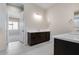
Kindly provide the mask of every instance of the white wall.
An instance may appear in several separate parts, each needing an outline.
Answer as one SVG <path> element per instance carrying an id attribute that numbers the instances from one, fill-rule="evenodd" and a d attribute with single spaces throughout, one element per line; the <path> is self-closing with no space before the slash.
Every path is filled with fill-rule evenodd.
<path id="1" fill-rule="evenodd" d="M 25 27 L 26 33 L 26 35 L 28 31 L 37 31 L 44 30 L 48 29 L 48 23 L 46 19 L 45 18 L 45 13 L 44 9 L 40 8 L 40 7 L 33 4 L 24 4 L 24 20 L 26 28 Z M 42 20 L 40 21 L 37 20 L 39 19 L 35 20 L 33 17 L 34 12 L 35 13 L 40 13 L 41 17 L 42 15 Z M 27 35 L 26 36 L 27 38 Z M 26 39 L 26 41 L 27 41 L 27 40 Z"/>
<path id="2" fill-rule="evenodd" d="M 2 3 L 0 5 L 0 50 L 2 50 L 6 48 L 7 44 L 6 45 L 7 41 L 6 43 L 7 39 L 6 41 L 7 37 L 6 39 L 7 35 L 6 37 L 7 32 L 6 34 L 7 30 L 6 28 L 7 26 L 6 27 L 7 21 L 7 15 L 6 4 Z"/>
<path id="3" fill-rule="evenodd" d="M 56 4 L 52 7 L 50 7 L 47 11 L 47 17 L 49 24 L 50 22 L 50 27 L 49 27 L 53 34 L 59 34 L 66 33 L 70 32 L 75 31 L 73 20 L 74 15 L 74 11 L 79 10 L 79 6 L 78 8 L 79 4 L 69 4 L 65 3 L 67 4 Z"/>
<path id="4" fill-rule="evenodd" d="M 24 7 L 24 17 L 26 22 L 27 28 L 28 31 L 33 30 L 31 31 L 35 30 L 33 31 L 38 30 L 36 31 L 43 29 L 47 29 L 48 28 L 48 24 L 46 19 L 45 18 L 45 11 L 41 8 L 40 7 L 33 4 L 25 4 Z M 33 13 L 40 13 L 40 15 L 42 15 L 43 19 L 42 17 L 42 21 L 37 21 L 39 20 L 36 21 L 33 17 Z"/>

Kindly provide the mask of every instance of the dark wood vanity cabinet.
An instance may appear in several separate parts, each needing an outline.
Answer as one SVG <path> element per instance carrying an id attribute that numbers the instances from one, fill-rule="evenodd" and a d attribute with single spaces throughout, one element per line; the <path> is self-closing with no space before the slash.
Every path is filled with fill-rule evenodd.
<path id="1" fill-rule="evenodd" d="M 30 45 L 30 46 L 38 44 L 43 42 L 51 40 L 50 39 L 50 32 L 34 32 L 32 33 L 28 32 L 28 45 Z"/>
<path id="2" fill-rule="evenodd" d="M 54 55 L 79 55 L 79 43 L 72 42 L 63 40 L 62 39 L 54 38 Z"/>

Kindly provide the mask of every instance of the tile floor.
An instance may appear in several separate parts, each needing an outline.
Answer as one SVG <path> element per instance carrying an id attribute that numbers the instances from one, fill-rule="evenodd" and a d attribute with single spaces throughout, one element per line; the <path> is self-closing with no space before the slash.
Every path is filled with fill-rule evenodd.
<path id="1" fill-rule="evenodd" d="M 26 46 L 21 43 L 18 41 L 17 42 L 13 42 L 8 44 L 8 48 L 4 51 L 0 51 L 0 55 L 52 55 L 53 53 L 53 45 L 52 41 L 45 42 L 37 45 L 31 46 L 26 45 L 28 46 Z"/>

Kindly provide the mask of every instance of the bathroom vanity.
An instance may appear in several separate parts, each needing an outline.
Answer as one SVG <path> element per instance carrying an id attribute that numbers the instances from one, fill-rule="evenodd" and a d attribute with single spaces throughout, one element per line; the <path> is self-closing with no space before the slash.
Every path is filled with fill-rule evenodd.
<path id="1" fill-rule="evenodd" d="M 45 31 L 43 32 L 28 32 L 28 45 L 32 46 L 33 45 L 39 44 L 40 43 L 45 42 L 50 40 L 50 32 L 49 31 Z"/>
<path id="2" fill-rule="evenodd" d="M 54 36 L 54 55 L 79 55 L 79 32 L 71 32 L 73 33 L 68 33 Z"/>

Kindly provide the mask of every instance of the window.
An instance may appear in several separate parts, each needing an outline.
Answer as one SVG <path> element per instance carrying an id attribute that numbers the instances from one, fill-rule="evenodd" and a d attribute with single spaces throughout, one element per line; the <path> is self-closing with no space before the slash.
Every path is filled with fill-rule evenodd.
<path id="1" fill-rule="evenodd" d="M 18 30 L 18 22 L 10 21 L 8 21 L 8 30 Z"/>
<path id="2" fill-rule="evenodd" d="M 9 21 L 8 24 L 8 30 L 12 30 L 12 21 Z"/>
<path id="3" fill-rule="evenodd" d="M 18 30 L 18 22 L 13 22 L 13 30 Z"/>
<path id="4" fill-rule="evenodd" d="M 74 18 L 75 27 L 79 28 L 79 16 L 75 17 Z"/>

